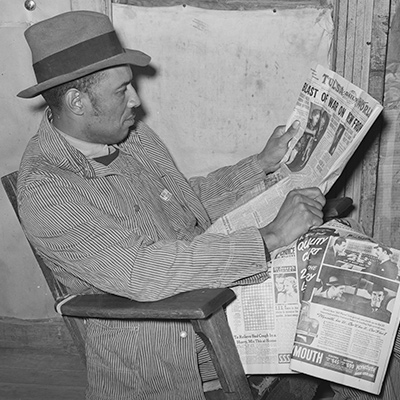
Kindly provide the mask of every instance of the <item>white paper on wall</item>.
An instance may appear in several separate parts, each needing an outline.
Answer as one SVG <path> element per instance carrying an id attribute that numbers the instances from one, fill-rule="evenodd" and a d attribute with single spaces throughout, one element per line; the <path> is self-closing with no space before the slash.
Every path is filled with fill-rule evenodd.
<path id="1" fill-rule="evenodd" d="M 204 174 L 220 166 L 233 163 L 248 155 L 261 151 L 275 126 L 285 124 L 295 103 L 297 94 L 311 66 L 318 63 L 329 68 L 329 51 L 332 43 L 333 27 L 330 9 L 304 8 L 287 10 L 227 11 L 201 9 L 187 6 L 161 7 L 141 7 L 113 4 L 113 19 L 114 25 L 126 47 L 141 50 L 152 57 L 151 67 L 155 69 L 151 75 L 138 77 L 138 89 L 146 115 L 145 121 L 160 135 L 171 151 L 180 169 L 188 176 Z"/>

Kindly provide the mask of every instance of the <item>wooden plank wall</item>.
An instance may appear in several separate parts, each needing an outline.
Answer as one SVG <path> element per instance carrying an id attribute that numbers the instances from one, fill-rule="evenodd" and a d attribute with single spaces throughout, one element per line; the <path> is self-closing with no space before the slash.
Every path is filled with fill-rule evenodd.
<path id="1" fill-rule="evenodd" d="M 335 43 L 332 53 L 332 67 L 339 73 L 368 92 L 379 101 L 383 103 L 385 73 L 391 0 L 310 0 L 306 1 L 290 0 L 249 0 L 245 1 L 225 0 L 190 0 L 186 1 L 168 0 L 113 0 L 114 3 L 151 7 L 156 6 L 169 6 L 185 4 L 201 8 L 214 9 L 251 10 L 273 8 L 317 7 L 331 7 L 333 12 L 335 24 Z M 375 232 L 375 206 L 377 190 L 377 171 L 379 167 L 380 136 L 383 122 L 381 117 L 370 131 L 328 196 L 333 197 L 340 195 L 346 195 L 352 197 L 355 204 L 355 208 L 351 216 L 361 222 L 369 235 L 377 234 L 379 240 L 379 232 Z"/>
<path id="2" fill-rule="evenodd" d="M 400 81 L 399 77 L 400 65 L 400 0 L 392 0 L 391 7 L 389 38 L 385 79 L 385 94 L 383 115 L 384 117 L 384 124 L 380 140 L 379 153 L 379 163 L 378 174 L 377 195 L 374 227 L 375 233 L 383 243 L 395 248 L 400 249 L 400 187 L 399 183 L 400 169 L 400 156 Z"/>
<path id="3" fill-rule="evenodd" d="M 335 52 L 333 66 L 338 73 L 370 93 L 375 98 L 382 103 L 384 95 L 384 85 L 390 12 L 390 0 L 337 0 L 334 9 L 335 15 L 336 37 Z M 379 165 L 380 136 L 383 122 L 381 117 L 373 127 L 345 169 L 341 177 L 331 191 L 332 196 L 344 194 L 353 198 L 356 205 L 352 217 L 360 221 L 369 235 L 379 234 L 375 230 L 374 222 L 377 185 L 377 172 Z"/>

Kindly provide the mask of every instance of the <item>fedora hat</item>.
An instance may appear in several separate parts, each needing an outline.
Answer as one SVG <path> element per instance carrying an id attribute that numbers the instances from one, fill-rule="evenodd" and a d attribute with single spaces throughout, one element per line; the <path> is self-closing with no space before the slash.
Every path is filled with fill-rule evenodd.
<path id="1" fill-rule="evenodd" d="M 386 294 L 386 291 L 382 284 L 376 283 L 374 282 L 371 291 L 370 289 L 371 294 L 373 292 L 385 292 Z"/>
<path id="2" fill-rule="evenodd" d="M 338 277 L 334 276 L 330 276 L 327 283 L 325 284 L 328 286 L 333 286 L 337 287 L 338 286 L 342 286 L 346 284 L 344 280 L 341 276 Z"/>
<path id="3" fill-rule="evenodd" d="M 33 68 L 36 76 L 37 84 L 18 93 L 17 97 L 28 98 L 33 98 L 48 89 L 110 67 L 127 64 L 145 66 L 150 62 L 150 57 L 141 51 L 136 50 L 124 49 L 120 42 L 109 18 L 105 14 L 89 11 L 71 11 L 37 23 L 28 28 L 25 32 L 25 37 L 32 53 Z"/>

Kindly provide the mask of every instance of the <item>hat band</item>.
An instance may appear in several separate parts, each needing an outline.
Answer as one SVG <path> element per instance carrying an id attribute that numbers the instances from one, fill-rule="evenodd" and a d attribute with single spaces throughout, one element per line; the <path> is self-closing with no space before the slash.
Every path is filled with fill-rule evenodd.
<path id="1" fill-rule="evenodd" d="M 125 52 L 120 43 L 115 31 L 112 31 L 107 33 L 85 41 L 51 55 L 33 64 L 33 66 L 38 84 L 56 77 L 74 72 L 80 69 L 94 64 Z"/>

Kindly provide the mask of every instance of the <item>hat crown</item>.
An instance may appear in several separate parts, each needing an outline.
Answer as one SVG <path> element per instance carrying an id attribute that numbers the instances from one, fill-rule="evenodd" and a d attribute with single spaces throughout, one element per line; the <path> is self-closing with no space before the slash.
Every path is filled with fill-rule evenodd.
<path id="1" fill-rule="evenodd" d="M 25 37 L 31 49 L 32 55 L 32 62 L 34 64 L 45 58 L 78 44 L 102 35 L 109 32 L 114 31 L 113 27 L 109 19 L 106 15 L 100 13 L 89 11 L 71 11 L 34 24 L 25 31 Z"/>
<path id="2" fill-rule="evenodd" d="M 383 292 L 385 291 L 384 287 L 380 284 L 376 283 L 373 283 L 372 289 L 371 292 Z"/>
<path id="3" fill-rule="evenodd" d="M 327 285 L 332 286 L 340 286 L 345 285 L 345 283 L 343 279 L 341 277 L 331 276 L 328 280 Z"/>

